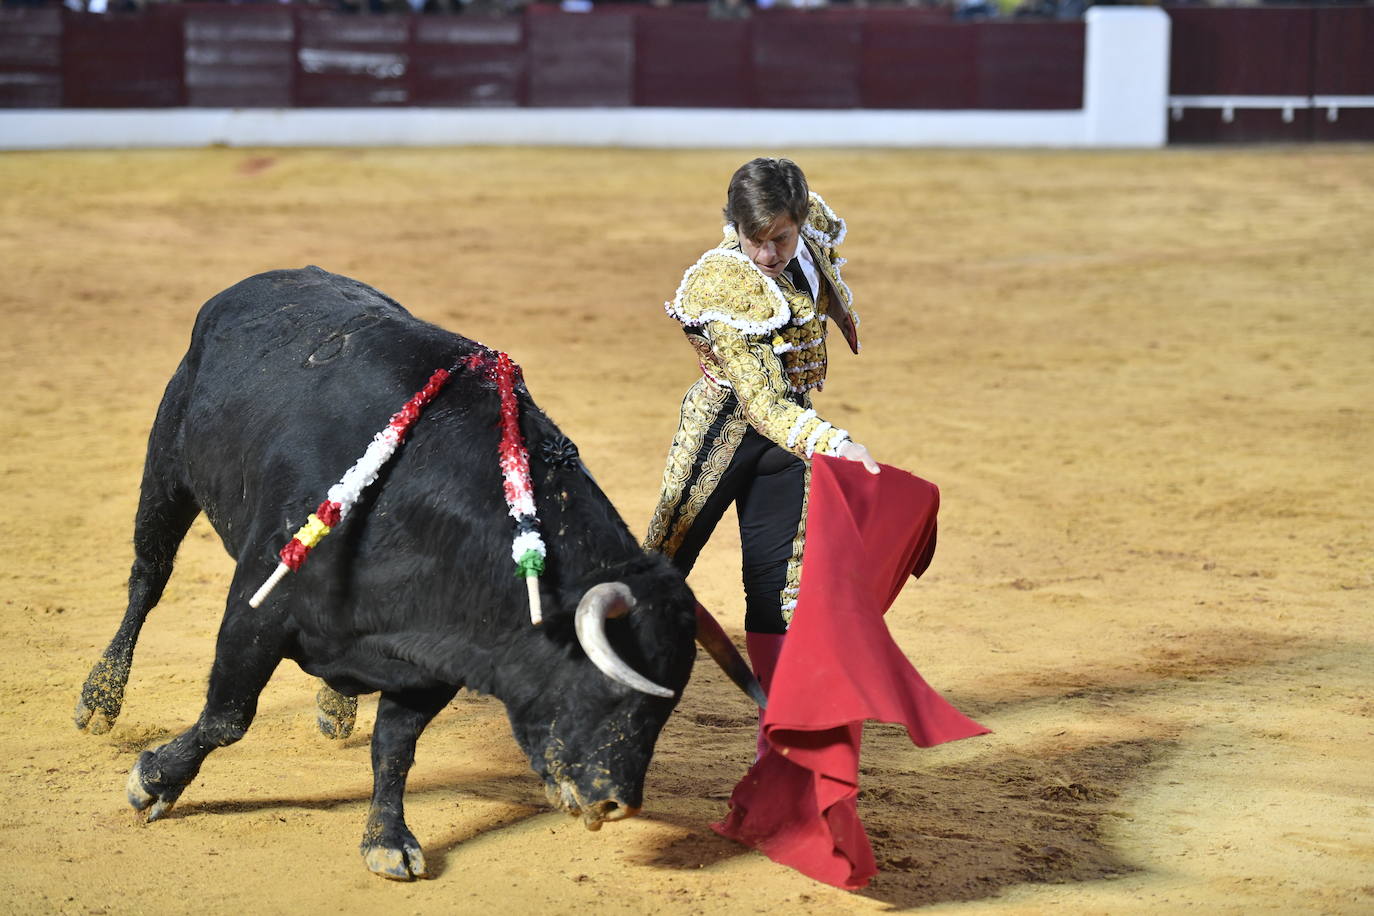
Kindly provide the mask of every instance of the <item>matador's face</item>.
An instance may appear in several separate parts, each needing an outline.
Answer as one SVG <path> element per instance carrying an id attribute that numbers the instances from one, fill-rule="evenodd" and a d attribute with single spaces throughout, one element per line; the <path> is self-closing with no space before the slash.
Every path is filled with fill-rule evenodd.
<path id="1" fill-rule="evenodd" d="M 741 237 L 741 250 L 768 278 L 775 278 L 782 274 L 788 264 L 795 257 L 800 237 L 796 221 L 789 214 L 774 219 L 755 239 Z"/>

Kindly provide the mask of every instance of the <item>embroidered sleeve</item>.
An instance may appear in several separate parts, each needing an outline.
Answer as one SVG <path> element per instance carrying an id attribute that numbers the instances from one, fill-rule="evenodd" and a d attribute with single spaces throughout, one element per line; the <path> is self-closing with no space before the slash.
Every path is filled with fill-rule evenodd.
<path id="1" fill-rule="evenodd" d="M 775 284 L 764 276 L 741 252 L 718 247 L 707 252 L 686 272 L 673 300 L 665 305 L 668 314 L 690 328 L 713 322 L 727 325 L 747 334 L 765 334 L 785 325 L 792 315 L 787 302 Z"/>
<path id="2" fill-rule="evenodd" d="M 847 432 L 823 420 L 811 409 L 805 409 L 786 399 L 788 387 L 783 365 L 766 338 L 754 337 L 725 322 L 712 320 L 706 328 L 716 359 L 737 396 L 748 420 L 760 433 L 799 457 L 810 458 L 816 453 L 834 455 L 849 437 Z"/>

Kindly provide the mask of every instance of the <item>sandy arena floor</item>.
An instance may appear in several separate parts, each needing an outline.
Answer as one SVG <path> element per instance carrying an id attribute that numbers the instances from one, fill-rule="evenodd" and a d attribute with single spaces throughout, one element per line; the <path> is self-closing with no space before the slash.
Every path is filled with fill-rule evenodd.
<path id="1" fill-rule="evenodd" d="M 277 672 L 247 739 L 212 756 L 167 821 L 140 826 L 124 801 L 123 780 L 137 753 L 183 729 L 198 714 L 230 567 L 211 531 L 199 521 L 141 643 L 121 720 L 108 736 L 80 734 L 69 720 L 80 684 L 120 618 L 145 437 L 200 302 L 258 270 L 314 263 L 376 284 L 421 316 L 509 351 L 524 365 L 536 399 L 570 433 L 634 531 L 646 525 L 680 397 L 696 366 L 661 304 L 717 230 L 723 187 L 740 153 L 564 151 L 207 151 L 0 155 L 0 388 L 0 545 L 0 763 L 7 803 L 0 812 L 0 900 L 14 913 L 840 913 L 926 908 L 939 913 L 1374 912 L 1374 570 L 1374 299 L 1374 147 L 1325 147 L 1132 153 L 793 152 L 852 230 L 845 251 L 867 342 L 860 359 L 837 349 L 821 410 L 887 460 L 936 481 L 944 490 L 939 553 L 929 576 L 907 588 L 888 621 L 926 679 L 996 734 L 920 752 L 892 727 L 869 728 L 861 805 L 883 872 L 856 895 L 815 883 L 709 832 L 752 753 L 753 713 L 713 668 L 702 665 L 657 748 L 643 817 L 593 834 L 547 808 L 494 700 L 463 694 L 424 735 L 408 798 L 409 823 L 426 847 L 434 880 L 398 885 L 369 875 L 356 852 L 370 786 L 367 744 L 375 701 L 364 700 L 358 732 L 340 746 L 313 731 L 313 683 L 290 664 Z M 738 637 L 737 547 L 727 523 L 691 581 Z"/>

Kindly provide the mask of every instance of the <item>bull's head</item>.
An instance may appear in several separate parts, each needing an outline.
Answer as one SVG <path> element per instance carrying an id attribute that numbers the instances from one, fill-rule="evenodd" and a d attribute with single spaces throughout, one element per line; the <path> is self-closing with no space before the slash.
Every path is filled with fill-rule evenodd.
<path id="1" fill-rule="evenodd" d="M 549 671 L 538 702 L 543 714 L 511 714 L 513 729 L 535 772 L 543 778 L 550 803 L 580 817 L 587 829 L 597 830 L 604 821 L 634 816 L 642 804 L 644 777 L 659 733 L 676 704 L 690 674 L 694 653 L 691 644 L 694 630 L 729 674 L 758 701 L 763 697 L 742 659 L 679 579 L 671 586 L 656 582 L 654 601 L 639 602 L 630 586 L 622 582 L 601 583 L 587 590 L 578 603 L 572 625 L 583 654 L 578 664 Z"/>
<path id="2" fill-rule="evenodd" d="M 639 591 L 654 598 L 638 601 L 629 585 L 619 582 L 597 584 L 584 593 L 570 622 L 566 617 L 545 620 L 546 638 L 565 645 L 569 658 L 534 674 L 543 679 L 529 703 L 507 704 L 515 737 L 528 756 L 533 770 L 542 777 L 550 803 L 582 818 L 588 829 L 598 829 L 603 822 L 635 815 L 642 803 L 644 777 L 659 733 L 677 703 L 688 680 L 694 658 L 692 597 L 680 578 L 669 577 Z"/>

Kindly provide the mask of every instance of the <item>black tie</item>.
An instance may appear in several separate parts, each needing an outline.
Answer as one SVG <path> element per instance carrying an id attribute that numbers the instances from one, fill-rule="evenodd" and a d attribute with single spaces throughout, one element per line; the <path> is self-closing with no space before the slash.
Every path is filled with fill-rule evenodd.
<path id="1" fill-rule="evenodd" d="M 799 291 L 806 293 L 814 298 L 814 292 L 811 287 L 802 268 L 798 258 L 794 258 L 785 269 L 795 288 Z"/>

